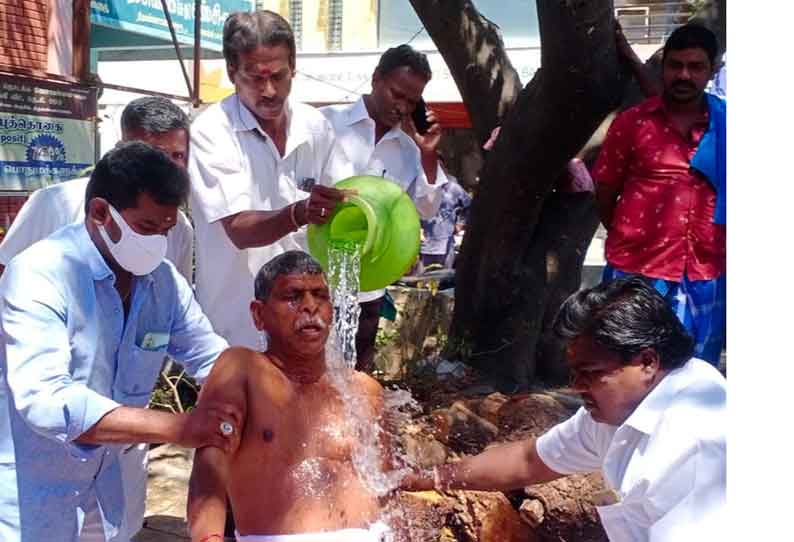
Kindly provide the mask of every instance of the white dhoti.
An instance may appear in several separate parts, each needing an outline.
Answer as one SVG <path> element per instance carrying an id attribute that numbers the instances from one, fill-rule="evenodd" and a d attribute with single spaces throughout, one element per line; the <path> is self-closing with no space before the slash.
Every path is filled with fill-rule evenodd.
<path id="1" fill-rule="evenodd" d="M 389 535 L 391 530 L 388 525 L 382 522 L 376 522 L 368 528 L 352 528 L 333 531 L 278 535 L 241 535 L 236 532 L 236 538 L 238 542 L 388 542 L 390 539 Z"/>

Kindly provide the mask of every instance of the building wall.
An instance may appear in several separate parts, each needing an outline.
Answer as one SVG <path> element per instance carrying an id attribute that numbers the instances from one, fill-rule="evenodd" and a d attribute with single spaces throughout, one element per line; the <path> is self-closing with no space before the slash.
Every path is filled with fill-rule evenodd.
<path id="1" fill-rule="evenodd" d="M 377 32 L 378 18 L 378 0 L 344 0 L 343 31 L 343 50 L 353 51 L 362 50 L 376 50 L 378 46 L 378 36 Z"/>
<path id="2" fill-rule="evenodd" d="M 48 48 L 48 42 L 47 38 L 50 12 L 50 0 L 0 0 L 0 65 L 43 71 L 47 70 Z"/>
<path id="3" fill-rule="evenodd" d="M 299 51 L 317 53 L 331 50 L 330 45 L 331 38 L 329 30 L 331 23 L 330 14 L 331 0 L 301 0 L 297 1 L 283 0 L 256 0 L 255 5 L 256 9 L 267 9 L 278 13 L 292 22 L 290 4 L 299 4 L 301 9 L 300 29 L 295 28 Z M 378 46 L 378 0 L 342 0 L 342 38 L 341 47 L 337 50 L 350 51 L 376 50 Z"/>

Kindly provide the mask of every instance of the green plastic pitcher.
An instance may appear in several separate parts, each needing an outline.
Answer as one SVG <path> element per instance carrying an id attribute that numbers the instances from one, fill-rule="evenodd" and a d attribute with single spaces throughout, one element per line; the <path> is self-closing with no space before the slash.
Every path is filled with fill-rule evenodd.
<path id="1" fill-rule="evenodd" d="M 310 225 L 307 234 L 310 253 L 318 260 L 324 269 L 328 270 L 328 245 L 330 240 L 353 241 L 360 244 L 360 291 L 371 291 L 385 287 L 404 275 L 414 263 L 419 252 L 420 242 L 420 222 L 418 213 L 413 202 L 406 192 L 397 184 L 381 177 L 367 176 L 355 176 L 336 183 L 335 187 L 339 189 L 352 189 L 358 193 L 354 196 L 348 196 L 347 201 L 338 205 L 325 225 Z"/>

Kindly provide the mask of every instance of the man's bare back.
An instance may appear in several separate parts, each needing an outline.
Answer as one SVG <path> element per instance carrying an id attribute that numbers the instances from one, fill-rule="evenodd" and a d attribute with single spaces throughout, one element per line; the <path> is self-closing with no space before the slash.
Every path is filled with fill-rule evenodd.
<path id="1" fill-rule="evenodd" d="M 377 498 L 363 487 L 354 470 L 352 456 L 355 440 L 339 394 L 331 385 L 327 373 L 313 383 L 297 383 L 291 380 L 265 355 L 242 348 L 234 348 L 225 355 L 232 371 L 240 373 L 238 380 L 244 383 L 236 391 L 247 398 L 246 418 L 239 449 L 229 459 L 228 491 L 234 512 L 237 529 L 241 534 L 284 534 L 333 530 L 354 527 L 365 527 L 377 520 L 379 508 Z M 372 419 L 360 423 L 372 423 L 379 408 L 381 389 L 378 383 L 364 373 L 354 373 L 351 391 L 365 395 L 372 408 Z"/>

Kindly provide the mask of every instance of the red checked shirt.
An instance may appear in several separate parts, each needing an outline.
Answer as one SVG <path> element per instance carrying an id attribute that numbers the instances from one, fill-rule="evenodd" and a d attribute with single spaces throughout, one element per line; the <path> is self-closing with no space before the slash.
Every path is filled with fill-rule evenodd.
<path id="1" fill-rule="evenodd" d="M 609 185 L 617 189 L 620 194 L 606 240 L 606 258 L 609 264 L 622 271 L 668 280 L 681 281 L 686 273 L 690 280 L 705 280 L 717 278 L 725 272 L 725 226 L 712 223 L 717 194 L 709 181 L 689 165 L 708 126 L 708 112 L 694 125 L 688 139 L 683 137 L 669 121 L 661 97 L 652 97 L 620 114 L 611 125 L 595 166 L 593 176 L 597 185 Z"/>

